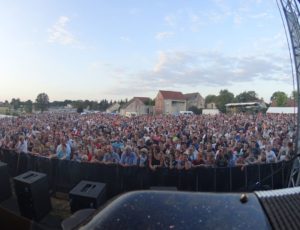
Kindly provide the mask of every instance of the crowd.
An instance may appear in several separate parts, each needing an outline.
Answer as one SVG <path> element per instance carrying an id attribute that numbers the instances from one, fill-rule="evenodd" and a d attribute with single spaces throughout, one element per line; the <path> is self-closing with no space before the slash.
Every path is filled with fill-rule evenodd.
<path id="1" fill-rule="evenodd" d="M 131 166 L 149 167 L 149 169 L 154 171 L 158 168 L 174 168 L 188 170 L 194 167 L 223 167 L 244 166 L 250 164 L 262 164 L 289 160 L 294 154 L 296 131 L 295 119 L 294 115 L 280 114 L 276 115 L 264 114 L 206 115 L 178 116 L 166 115 L 150 116 L 146 115 L 129 118 L 116 115 L 101 113 L 94 113 L 82 115 L 73 113 L 43 113 L 11 118 L 0 118 L 0 148 L 11 149 L 20 152 L 46 157 L 85 162 L 109 164 L 119 164 L 124 167 Z"/>

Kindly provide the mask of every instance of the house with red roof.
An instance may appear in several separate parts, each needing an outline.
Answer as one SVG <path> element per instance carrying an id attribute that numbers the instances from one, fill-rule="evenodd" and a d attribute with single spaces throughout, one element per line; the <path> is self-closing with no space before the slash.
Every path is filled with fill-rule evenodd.
<path id="1" fill-rule="evenodd" d="M 159 90 L 159 91 L 155 99 L 155 114 L 177 114 L 181 111 L 185 111 L 186 109 L 186 99 L 184 95 L 180 92 L 174 91 L 169 91 Z"/>

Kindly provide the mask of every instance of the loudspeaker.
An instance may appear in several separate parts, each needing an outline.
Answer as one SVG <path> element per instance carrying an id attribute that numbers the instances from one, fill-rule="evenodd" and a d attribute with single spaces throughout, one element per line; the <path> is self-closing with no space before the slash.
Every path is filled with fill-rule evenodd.
<path id="1" fill-rule="evenodd" d="M 92 208 L 96 209 L 102 204 L 106 201 L 106 184 L 97 182 L 86 181 L 82 181 L 74 187 L 69 193 L 69 195 L 71 211 L 73 213 L 81 209 Z"/>
<path id="2" fill-rule="evenodd" d="M 0 202 L 1 202 L 9 198 L 11 195 L 12 194 L 11 189 L 9 178 L 9 176 L 7 164 L 0 162 L 0 180 L 1 184 L 0 189 Z"/>
<path id="3" fill-rule="evenodd" d="M 51 209 L 51 205 L 49 193 L 47 177 L 46 174 L 41 173 L 32 171 L 29 171 L 25 173 L 18 176 L 14 178 L 15 189 L 19 207 L 22 216 L 29 218 L 29 219 L 40 220 L 49 213 Z"/>

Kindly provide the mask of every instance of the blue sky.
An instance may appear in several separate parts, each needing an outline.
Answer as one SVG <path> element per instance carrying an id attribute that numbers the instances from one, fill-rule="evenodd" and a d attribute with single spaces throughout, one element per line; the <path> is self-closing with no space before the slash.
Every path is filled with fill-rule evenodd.
<path id="1" fill-rule="evenodd" d="M 159 89 L 182 91 L 183 93 L 198 92 L 204 97 L 210 94 L 217 94 L 222 89 L 227 89 L 236 94 L 249 90 L 254 90 L 267 101 L 276 90 L 285 91 L 289 96 L 294 88 L 287 45 L 283 27 L 275 0 L 207 0 L 203 1 L 173 0 L 102 0 L 52 1 L 48 0 L 8 1 L 0 0 L 0 58 L 1 68 L 0 101 L 16 97 L 34 100 L 39 92 L 46 92 L 51 100 L 78 99 L 88 99 L 93 100 L 130 98 L 134 96 L 148 96 L 154 99 Z"/>

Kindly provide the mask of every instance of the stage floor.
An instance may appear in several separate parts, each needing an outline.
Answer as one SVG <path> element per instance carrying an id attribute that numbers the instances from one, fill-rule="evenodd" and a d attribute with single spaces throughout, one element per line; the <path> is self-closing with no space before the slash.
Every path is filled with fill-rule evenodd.
<path id="1" fill-rule="evenodd" d="M 51 196 L 51 201 L 52 209 L 49 214 L 44 217 L 43 219 L 38 222 L 37 222 L 42 228 L 49 229 L 62 229 L 61 226 L 61 222 L 65 219 L 71 216 L 70 208 L 68 198 L 68 194 L 62 193 L 55 193 L 55 194 Z M 20 215 L 20 213 L 16 197 L 14 191 L 12 191 L 13 195 L 8 199 L 0 203 L 1 206 L 6 209 L 18 215 Z"/>

